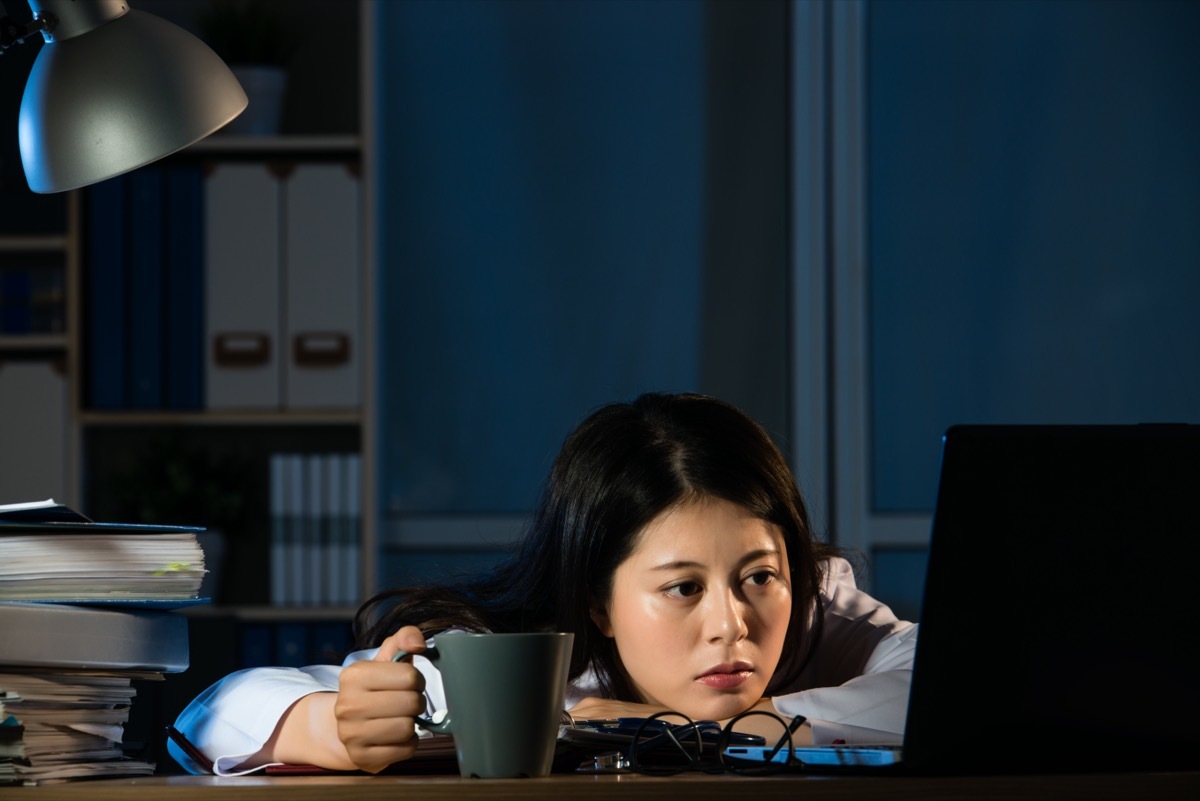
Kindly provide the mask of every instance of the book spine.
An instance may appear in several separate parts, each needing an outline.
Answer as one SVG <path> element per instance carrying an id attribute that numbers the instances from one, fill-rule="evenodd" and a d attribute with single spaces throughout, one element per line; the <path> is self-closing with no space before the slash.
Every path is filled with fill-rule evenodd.
<path id="1" fill-rule="evenodd" d="M 361 455 L 355 452 L 346 455 L 345 468 L 344 502 L 346 510 L 344 529 L 344 548 L 343 567 L 345 572 L 344 580 L 348 593 L 347 603 L 356 604 L 360 601 L 361 575 Z"/>
<path id="2" fill-rule="evenodd" d="M 87 295 L 90 299 L 85 325 L 85 363 L 86 403 L 91 409 L 124 409 L 127 400 L 125 382 L 128 327 L 126 316 L 127 255 L 125 234 L 127 219 L 126 202 L 128 177 L 121 176 L 94 185 L 87 190 L 87 213 L 86 234 L 89 262 L 85 280 Z"/>
<path id="3" fill-rule="evenodd" d="M 34 330 L 32 308 L 32 276 L 30 270 L 19 268 L 6 268 L 0 274 L 0 332 L 7 334 L 28 334 Z"/>
<path id="4" fill-rule="evenodd" d="M 131 219 L 133 223 L 130 237 L 129 330 L 130 366 L 128 392 L 131 408 L 142 409 L 162 408 L 163 402 L 163 312 L 164 286 L 162 226 L 163 179 L 161 169 L 143 168 L 130 174 Z"/>
<path id="5" fill-rule="evenodd" d="M 288 603 L 287 584 L 287 524 L 287 498 L 288 478 L 287 474 L 288 454 L 276 453 L 270 456 L 269 464 L 270 500 L 270 545 L 269 549 L 270 571 L 270 581 L 269 596 L 273 605 L 283 605 Z"/>
<path id="6" fill-rule="evenodd" d="M 276 409 L 280 408 L 282 347 L 280 342 L 282 277 L 280 182 L 264 164 L 218 163 L 206 177 L 204 189 L 205 361 L 205 406 L 209 409 Z"/>
<path id="7" fill-rule="evenodd" d="M 305 557 L 305 544 L 306 540 L 304 503 L 305 483 L 304 456 L 300 454 L 289 454 L 287 458 L 286 496 L 287 510 L 287 526 L 285 543 L 287 574 L 286 579 L 285 604 L 297 605 L 303 602 L 304 587 L 307 582 L 307 561 Z"/>
<path id="8" fill-rule="evenodd" d="M 0 405 L 6 421 L 0 428 L 3 447 L 0 451 L 0 491 L 6 499 L 37 497 L 42 494 L 62 498 L 68 485 L 67 465 L 69 418 L 69 397 L 66 377 L 51 362 L 37 360 L 22 360 L 0 364 Z M 42 513 L 44 509 L 9 510 L 1 518 L 6 524 Z M 5 566 L 5 557 L 0 554 L 0 572 Z"/>
<path id="9" fill-rule="evenodd" d="M 360 405 L 361 363 L 361 270 L 359 225 L 360 182 L 345 164 L 301 164 L 285 182 L 284 228 L 285 278 L 285 341 L 288 345 L 284 379 L 283 405 L 287 408 L 355 408 Z"/>
<path id="10" fill-rule="evenodd" d="M 275 649 L 272 624 L 267 623 L 248 622 L 242 623 L 239 631 L 240 649 L 238 664 L 239 668 L 246 668 L 272 666 L 276 666 L 275 657 Z"/>
<path id="11" fill-rule="evenodd" d="M 32 273 L 31 321 L 33 333 L 48 334 L 66 332 L 66 277 L 64 268 L 57 266 L 36 268 Z"/>
<path id="12" fill-rule="evenodd" d="M 274 665 L 282 667 L 302 667 L 310 664 L 310 649 L 309 624 L 304 622 L 285 622 L 277 625 L 275 629 L 275 650 Z"/>
<path id="13" fill-rule="evenodd" d="M 344 508 L 343 483 L 343 456 L 337 452 L 325 455 L 325 481 L 326 505 L 325 512 L 326 540 L 327 546 L 325 568 L 329 591 L 328 602 L 335 604 L 348 604 L 348 592 L 344 580 L 345 570 L 343 566 L 344 552 L 343 528 Z"/>
<path id="14" fill-rule="evenodd" d="M 181 673 L 189 667 L 188 619 L 182 615 L 160 611 L 103 609 L 66 604 L 44 603 L 0 603 L 0 664 L 34 667 L 69 667 L 94 670 L 139 669 Z"/>
<path id="15" fill-rule="evenodd" d="M 324 461 L 320 454 L 309 454 L 305 457 L 306 479 L 305 518 L 307 563 L 307 580 L 301 602 L 308 604 L 323 604 L 328 602 L 326 582 L 326 572 L 323 565 L 325 556 L 324 519 Z"/>
<path id="16" fill-rule="evenodd" d="M 195 410 L 203 407 L 203 377 L 205 370 L 204 336 L 203 213 L 203 181 L 200 167 L 172 167 L 166 171 L 165 315 L 164 319 L 166 351 L 165 407 L 179 410 Z"/>
<path id="17" fill-rule="evenodd" d="M 352 630 L 350 625 L 343 621 L 322 621 L 313 623 L 311 627 L 310 649 L 309 664 L 341 664 L 352 647 Z"/>

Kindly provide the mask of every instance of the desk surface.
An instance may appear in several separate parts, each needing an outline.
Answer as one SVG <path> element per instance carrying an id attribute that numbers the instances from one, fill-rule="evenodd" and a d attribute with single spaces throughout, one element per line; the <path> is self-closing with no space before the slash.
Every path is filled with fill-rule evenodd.
<path id="1" fill-rule="evenodd" d="M 0 788 L 0 797 L 36 801 L 104 801 L 111 798 L 120 801 L 185 801 L 192 799 L 235 801 L 335 801 L 342 798 L 357 801 L 442 801 L 570 799 L 574 801 L 617 798 L 623 801 L 682 799 L 689 801 L 744 799 L 750 801 L 835 799 L 839 801 L 947 801 L 954 798 L 975 801 L 1084 801 L 1176 799 L 1192 801 L 1200 797 L 1200 772 L 968 777 L 732 776 L 681 775 L 672 777 L 556 775 L 542 779 L 483 780 L 443 776 L 323 776 L 222 778 L 207 776 L 163 776 L 68 783 L 31 788 Z"/>

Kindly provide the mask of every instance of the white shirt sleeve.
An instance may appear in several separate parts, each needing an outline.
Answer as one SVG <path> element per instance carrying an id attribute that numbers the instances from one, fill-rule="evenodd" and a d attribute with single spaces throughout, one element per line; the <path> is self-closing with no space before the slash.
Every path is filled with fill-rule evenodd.
<path id="1" fill-rule="evenodd" d="M 853 743 L 899 743 L 903 736 L 918 627 L 912 623 L 898 620 L 889 608 L 857 588 L 850 563 L 836 557 L 827 563 L 821 595 L 825 606 L 824 629 L 813 657 L 792 692 L 778 695 L 772 700 L 777 712 L 786 717 L 804 715 L 812 725 L 814 742 L 821 744 L 840 739 Z"/>
<path id="2" fill-rule="evenodd" d="M 300 668 L 261 667 L 239 671 L 226 676 L 196 697 L 176 719 L 175 728 L 213 762 L 213 773 L 224 776 L 241 775 L 263 769 L 267 764 L 246 768 L 241 767 L 260 751 L 288 709 L 303 697 L 312 693 L 337 691 L 341 668 L 356 661 L 373 658 L 378 648 L 351 653 L 340 666 L 322 665 Z M 427 659 L 417 654 L 412 662 L 426 679 L 426 715 L 433 716 L 445 707 L 440 674 Z M 174 742 L 168 741 L 169 754 L 190 773 L 206 773 L 206 768 L 188 756 Z"/>

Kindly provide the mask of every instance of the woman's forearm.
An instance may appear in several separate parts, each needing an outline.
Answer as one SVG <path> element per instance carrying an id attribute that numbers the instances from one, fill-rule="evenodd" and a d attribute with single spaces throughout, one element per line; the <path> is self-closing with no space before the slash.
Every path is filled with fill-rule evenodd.
<path id="1" fill-rule="evenodd" d="M 334 708 L 338 695 L 334 692 L 317 692 L 302 697 L 284 714 L 273 734 L 253 760 L 257 764 L 279 763 L 292 764 L 307 764 L 335 770 L 353 770 L 358 767 L 352 762 L 344 745 L 339 738 Z"/>

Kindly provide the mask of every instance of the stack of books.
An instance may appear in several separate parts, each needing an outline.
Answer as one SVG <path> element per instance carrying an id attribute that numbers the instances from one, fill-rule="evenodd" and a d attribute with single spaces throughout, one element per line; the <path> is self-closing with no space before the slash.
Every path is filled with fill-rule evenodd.
<path id="1" fill-rule="evenodd" d="M 271 512 L 270 596 L 272 605 L 355 606 L 360 602 L 361 455 L 357 453 L 274 453 L 270 459 Z"/>
<path id="2" fill-rule="evenodd" d="M 162 680 L 164 674 L 186 670 L 189 661 L 187 619 L 173 611 L 205 600 L 196 597 L 204 572 L 204 556 L 195 536 L 203 529 L 179 526 L 98 523 L 52 501 L 0 506 L 0 783 L 32 785 L 86 778 L 153 774 L 156 765 L 124 753 L 124 728 L 137 692 L 134 682 Z"/>

